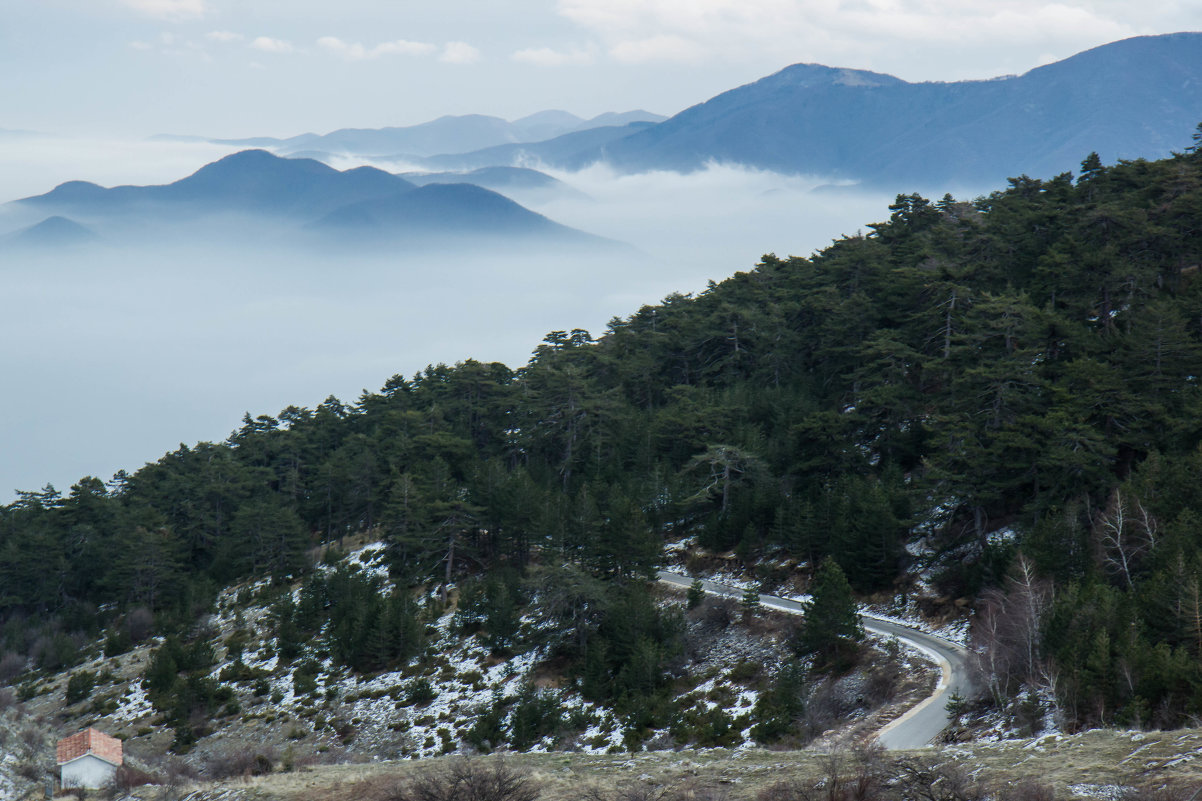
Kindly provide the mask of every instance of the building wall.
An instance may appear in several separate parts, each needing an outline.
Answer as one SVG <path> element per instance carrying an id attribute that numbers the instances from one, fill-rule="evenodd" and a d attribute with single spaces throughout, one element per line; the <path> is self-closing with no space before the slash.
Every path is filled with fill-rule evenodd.
<path id="1" fill-rule="evenodd" d="M 115 766 L 90 754 L 88 754 L 61 765 L 61 784 L 63 788 L 80 787 L 92 789 L 102 788 L 111 781 L 116 771 Z"/>

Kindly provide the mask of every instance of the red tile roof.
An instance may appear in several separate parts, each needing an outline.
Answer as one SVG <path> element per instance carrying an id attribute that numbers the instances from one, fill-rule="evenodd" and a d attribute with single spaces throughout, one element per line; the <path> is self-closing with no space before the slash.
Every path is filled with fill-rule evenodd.
<path id="1" fill-rule="evenodd" d="M 123 759 L 122 741 L 92 728 L 88 728 L 57 742 L 56 759 L 60 765 L 90 753 L 99 758 L 114 765 L 121 766 Z"/>

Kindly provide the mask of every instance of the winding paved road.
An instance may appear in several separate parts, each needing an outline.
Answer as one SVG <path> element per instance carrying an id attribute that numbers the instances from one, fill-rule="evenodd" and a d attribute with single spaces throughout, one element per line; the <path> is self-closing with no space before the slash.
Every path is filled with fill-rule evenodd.
<path id="1" fill-rule="evenodd" d="M 893 621 L 868 615 L 860 615 L 866 630 L 887 636 L 895 636 L 902 643 L 933 659 L 940 667 L 941 677 L 934 693 L 878 732 L 877 740 L 885 748 L 891 750 L 905 750 L 924 747 L 932 742 L 947 725 L 949 719 L 945 706 L 951 694 L 969 695 L 970 682 L 967 666 L 967 650 L 956 643 Z M 802 602 L 761 594 L 759 598 L 762 606 L 794 614 L 803 613 Z M 744 591 L 735 587 L 702 579 L 703 589 L 710 594 L 741 599 Z M 689 588 L 693 580 L 690 576 L 659 570 L 658 580 L 679 587 Z"/>

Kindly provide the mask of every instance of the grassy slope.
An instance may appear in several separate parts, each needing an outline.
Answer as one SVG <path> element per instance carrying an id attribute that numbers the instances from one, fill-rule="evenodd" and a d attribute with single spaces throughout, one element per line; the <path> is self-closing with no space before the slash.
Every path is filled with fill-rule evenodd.
<path id="1" fill-rule="evenodd" d="M 1054 786 L 1058 797 L 1102 795 L 1107 787 L 1173 784 L 1186 787 L 1202 782 L 1202 729 L 1144 733 L 1098 730 L 1074 736 L 939 748 L 903 755 L 945 765 L 960 765 L 993 788 L 1027 779 Z M 852 757 L 812 751 L 787 751 L 708 749 L 683 752 L 664 751 L 617 755 L 550 753 L 501 756 L 512 766 L 530 772 L 542 789 L 541 799 L 571 799 L 589 785 L 611 788 L 631 783 L 654 786 L 680 784 L 727 789 L 731 801 L 755 798 L 759 790 L 785 779 L 818 780 L 827 773 L 833 758 L 849 762 Z M 440 760 L 385 762 L 363 765 L 322 766 L 299 772 L 192 787 L 206 797 L 271 801 L 305 801 L 365 797 L 374 789 L 444 762 Z M 143 799 L 158 798 L 159 788 L 141 788 L 134 796 Z"/>

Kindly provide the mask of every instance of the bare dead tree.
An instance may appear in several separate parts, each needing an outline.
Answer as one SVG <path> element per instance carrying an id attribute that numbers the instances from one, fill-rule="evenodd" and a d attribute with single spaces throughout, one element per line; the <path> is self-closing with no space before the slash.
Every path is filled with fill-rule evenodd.
<path id="1" fill-rule="evenodd" d="M 1140 560 L 1155 547 L 1158 531 L 1157 522 L 1138 498 L 1127 499 L 1120 489 L 1115 489 L 1105 509 L 1096 516 L 1094 524 L 1094 533 L 1099 546 L 1104 567 L 1111 573 L 1119 576 L 1129 590 L 1134 588 L 1133 574 Z"/>
<path id="2" fill-rule="evenodd" d="M 972 624 L 972 666 L 984 687 L 1000 704 L 1018 680 L 1033 686 L 1053 689 L 1054 677 L 1042 659 L 1039 646 L 1043 620 L 1052 602 L 1051 584 L 1037 575 L 1031 562 L 1020 554 L 1002 588 L 989 590 L 983 594 Z"/>

